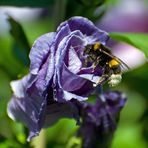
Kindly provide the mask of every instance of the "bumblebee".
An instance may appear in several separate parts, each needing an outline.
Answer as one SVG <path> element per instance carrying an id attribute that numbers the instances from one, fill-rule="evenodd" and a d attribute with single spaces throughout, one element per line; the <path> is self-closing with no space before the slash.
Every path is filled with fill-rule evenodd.
<path id="1" fill-rule="evenodd" d="M 103 73 L 101 78 L 93 85 L 96 86 L 100 84 L 102 84 L 101 85 L 107 81 L 108 81 L 109 86 L 115 86 L 119 84 L 122 78 L 122 67 L 127 67 L 125 68 L 129 69 L 128 65 L 127 65 L 121 60 L 115 56 L 111 53 L 111 49 L 109 47 L 105 46 L 99 42 L 95 42 L 97 43 L 85 46 L 84 53 L 85 56 L 86 54 L 86 59 L 85 63 L 93 63 L 93 71 L 98 66 L 102 68 L 103 69 Z"/>

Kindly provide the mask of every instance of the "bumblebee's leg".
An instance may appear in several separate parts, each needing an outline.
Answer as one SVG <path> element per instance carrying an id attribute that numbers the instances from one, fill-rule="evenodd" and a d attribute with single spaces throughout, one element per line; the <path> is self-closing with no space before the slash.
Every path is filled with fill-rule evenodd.
<path id="1" fill-rule="evenodd" d="M 96 87 L 98 85 L 102 85 L 107 81 L 108 81 L 109 76 L 107 74 L 103 74 L 105 75 L 101 75 L 103 76 L 92 86 Z"/>
<path id="2" fill-rule="evenodd" d="M 97 65 L 97 64 L 95 61 L 92 66 L 93 67 L 92 71 L 93 73 L 95 69 Z"/>
<path id="3" fill-rule="evenodd" d="M 97 57 L 94 62 L 93 65 L 93 69 L 92 71 L 93 73 L 95 69 L 99 63 L 100 59 L 100 57 Z"/>
<path id="4" fill-rule="evenodd" d="M 94 71 L 98 64 L 100 59 L 98 58 L 100 57 L 96 57 L 94 62 L 93 63 L 92 68 L 93 66 L 92 73 L 94 73 Z M 92 78 L 92 80 L 94 76 L 93 74 Z"/>
<path id="5" fill-rule="evenodd" d="M 84 60 L 83 67 L 87 67 L 88 59 L 87 58 Z"/>
<path id="6" fill-rule="evenodd" d="M 84 61 L 84 65 L 83 63 L 84 67 L 87 67 L 89 62 L 93 62 L 93 60 L 91 56 L 88 56 Z"/>
<path id="7" fill-rule="evenodd" d="M 109 65 L 105 65 L 103 69 L 103 73 L 101 77 L 94 85 L 94 87 L 98 85 L 102 85 L 107 81 L 108 81 L 111 74 L 112 74 L 112 70 L 107 66 Z"/>

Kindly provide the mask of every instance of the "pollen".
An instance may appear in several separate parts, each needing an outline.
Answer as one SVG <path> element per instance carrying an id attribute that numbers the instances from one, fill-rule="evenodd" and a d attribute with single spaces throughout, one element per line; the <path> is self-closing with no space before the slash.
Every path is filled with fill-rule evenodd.
<path id="1" fill-rule="evenodd" d="M 120 63 L 115 59 L 111 59 L 113 60 L 109 61 L 109 67 L 111 68 L 119 65 Z"/>
<path id="2" fill-rule="evenodd" d="M 93 51 L 94 50 L 95 51 L 99 49 L 101 44 L 100 42 L 96 42 L 94 45 Z"/>
<path id="3" fill-rule="evenodd" d="M 108 83 L 110 87 L 112 87 L 116 86 L 121 82 L 122 78 L 121 74 L 112 74 L 109 79 Z"/>

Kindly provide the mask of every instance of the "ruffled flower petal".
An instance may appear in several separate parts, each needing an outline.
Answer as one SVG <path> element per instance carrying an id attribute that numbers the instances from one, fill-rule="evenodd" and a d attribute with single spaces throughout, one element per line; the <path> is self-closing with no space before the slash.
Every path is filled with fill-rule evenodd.
<path id="1" fill-rule="evenodd" d="M 91 44 L 95 42 L 99 42 L 98 41 L 102 43 L 103 44 L 105 44 L 109 38 L 108 34 L 105 32 L 101 30 L 94 26 L 94 25 L 91 21 L 86 18 L 82 17 L 78 16 L 80 17 L 72 17 L 72 18 L 68 20 L 68 24 L 71 31 L 78 30 L 80 30 L 86 37 L 87 44 Z"/>
<path id="2" fill-rule="evenodd" d="M 105 44 L 109 37 L 107 33 L 95 27 L 93 23 L 87 19 L 82 17 L 73 17 L 68 20 L 60 24 L 56 31 L 57 32 L 48 33 L 38 38 L 33 45 L 29 55 L 30 59 L 30 70 L 29 74 L 20 80 L 11 82 L 11 86 L 13 91 L 13 95 L 8 105 L 8 115 L 13 119 L 22 122 L 29 128 L 30 132 L 28 139 L 29 140 L 40 132 L 41 128 L 45 126 L 50 126 L 63 117 L 73 118 L 79 123 L 79 109 L 78 104 L 82 101 L 87 100 L 89 96 L 94 90 L 93 83 L 97 81 L 102 75 L 102 71 L 98 66 L 94 71 L 92 66 L 88 66 L 84 64 L 86 57 L 84 53 L 85 46 L 89 44 L 93 44 L 98 41 Z"/>
<path id="3" fill-rule="evenodd" d="M 51 48 L 55 35 L 55 34 L 53 31 L 52 33 L 48 33 L 44 35 L 43 35 L 37 39 L 34 43 L 32 47 L 29 55 L 31 63 L 30 64 L 30 72 L 35 75 L 37 74 L 40 68 L 45 61 L 48 57 L 48 56 L 50 53 Z"/>
<path id="4" fill-rule="evenodd" d="M 34 136 L 38 135 L 39 132 L 44 123 L 43 121 L 45 114 L 43 116 L 44 111 L 46 107 L 46 102 L 44 98 L 38 94 L 37 93 L 35 98 L 33 98 L 29 95 L 27 91 L 30 86 L 34 81 L 35 80 L 34 76 L 30 75 L 27 75 L 21 80 L 16 81 L 12 83 L 12 90 L 14 91 L 14 95 L 12 97 L 10 102 L 9 102 L 7 111 L 9 116 L 13 119 L 21 122 L 25 124 L 30 130 L 30 134 L 31 134 L 29 139 Z"/>

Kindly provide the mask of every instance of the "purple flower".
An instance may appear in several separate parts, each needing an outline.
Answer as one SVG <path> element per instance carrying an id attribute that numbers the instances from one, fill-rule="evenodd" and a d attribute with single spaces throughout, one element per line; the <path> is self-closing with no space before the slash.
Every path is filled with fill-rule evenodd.
<path id="1" fill-rule="evenodd" d="M 51 125 L 59 119 L 63 117 L 74 118 L 78 121 L 79 117 L 79 110 L 75 102 L 87 100 L 90 94 L 94 89 L 93 82 L 101 76 L 100 70 L 92 71 L 93 67 L 91 66 L 84 66 L 85 57 L 83 53 L 86 45 L 95 43 L 99 41 L 104 45 L 108 39 L 108 34 L 94 26 L 92 22 L 85 18 L 81 17 L 74 17 L 60 24 L 56 32 L 46 33 L 48 34 L 43 35 L 36 40 L 30 52 L 30 70 L 29 74 L 20 80 L 11 82 L 11 86 L 14 93 L 8 105 L 8 115 L 13 119 L 22 122 L 29 128 L 30 132 L 28 139 L 29 140 L 38 134 L 43 126 Z"/>
<path id="2" fill-rule="evenodd" d="M 84 104 L 80 104 L 83 106 L 81 107 L 83 123 L 82 124 L 79 131 L 79 136 L 81 136 L 82 137 L 83 145 L 84 148 L 94 148 L 99 147 L 108 148 L 112 139 L 112 137 L 117 126 L 117 124 L 119 117 L 121 109 L 124 107 L 126 100 L 126 96 L 121 93 L 117 91 L 113 91 L 111 92 L 107 92 L 103 94 L 99 97 L 94 105 L 86 103 Z"/>

